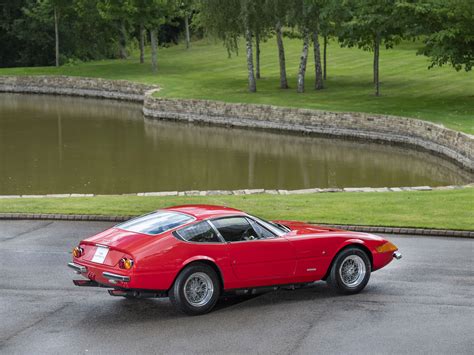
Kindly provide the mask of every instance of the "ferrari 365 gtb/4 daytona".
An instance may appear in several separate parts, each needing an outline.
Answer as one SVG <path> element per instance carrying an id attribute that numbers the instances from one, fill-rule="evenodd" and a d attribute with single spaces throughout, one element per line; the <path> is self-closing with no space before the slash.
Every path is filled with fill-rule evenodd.
<path id="1" fill-rule="evenodd" d="M 353 294 L 360 292 L 368 283 L 371 273 L 387 265 L 394 258 L 402 258 L 396 246 L 380 236 L 332 229 L 293 221 L 267 221 L 232 208 L 204 205 L 187 205 L 167 208 L 124 222 L 96 235 L 83 240 L 73 250 L 73 261 L 67 265 L 86 279 L 74 280 L 76 286 L 107 287 L 111 295 L 129 298 L 168 297 L 180 311 L 193 315 L 209 312 L 215 305 L 220 295 L 230 292 L 252 293 L 284 287 L 294 288 L 324 279 L 336 293 Z"/>

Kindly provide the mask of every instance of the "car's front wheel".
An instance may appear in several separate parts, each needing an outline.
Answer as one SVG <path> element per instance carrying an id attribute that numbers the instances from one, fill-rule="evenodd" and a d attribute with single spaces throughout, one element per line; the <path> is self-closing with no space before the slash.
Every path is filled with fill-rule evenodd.
<path id="1" fill-rule="evenodd" d="M 212 310 L 218 299 L 220 292 L 220 284 L 218 276 L 212 267 L 202 263 L 194 263 L 183 269 L 176 279 L 169 293 L 170 300 L 178 310 L 189 315 L 197 315 L 204 314 Z"/>
<path id="2" fill-rule="evenodd" d="M 355 247 L 350 247 L 341 251 L 336 257 L 332 265 L 327 281 L 330 287 L 336 292 L 340 294 L 354 294 L 359 292 L 365 288 L 369 280 L 371 272 L 371 262 L 366 252 L 359 248 Z"/>

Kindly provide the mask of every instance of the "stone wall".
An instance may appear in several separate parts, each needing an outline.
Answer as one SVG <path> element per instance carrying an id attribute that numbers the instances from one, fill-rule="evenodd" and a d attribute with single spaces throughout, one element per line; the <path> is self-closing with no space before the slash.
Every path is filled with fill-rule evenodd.
<path id="1" fill-rule="evenodd" d="M 474 171 L 474 136 L 448 129 L 436 124 L 421 120 L 392 116 L 361 113 L 343 113 L 280 107 L 267 105 L 239 104 L 215 101 L 159 98 L 153 96 L 153 92 L 159 90 L 158 86 L 145 85 L 131 82 L 79 77 L 51 76 L 0 76 L 0 92 L 55 94 L 95 97 L 144 102 L 143 111 L 144 115 L 152 118 L 182 120 L 222 125 L 292 131 L 375 141 L 388 142 L 413 146 L 427 150 L 451 159 L 469 171 Z"/>
<path id="2" fill-rule="evenodd" d="M 421 120 L 392 116 L 361 113 L 343 113 L 294 108 L 289 108 L 266 105 L 240 104 L 201 100 L 187 100 L 162 98 L 146 95 L 143 112 L 148 117 L 191 121 L 233 126 L 256 128 L 263 128 L 310 133 L 332 136 L 339 136 L 367 140 L 389 142 L 419 147 L 444 156 L 456 162 L 467 170 L 474 171 L 474 136 L 448 129 L 436 124 Z"/>
<path id="3" fill-rule="evenodd" d="M 152 86 L 121 80 L 109 80 L 94 78 L 73 77 L 61 76 L 0 76 L 0 92 L 29 93 L 65 95 L 125 100 L 130 101 L 143 102 L 145 93 L 151 90 L 157 90 L 158 86 Z"/>

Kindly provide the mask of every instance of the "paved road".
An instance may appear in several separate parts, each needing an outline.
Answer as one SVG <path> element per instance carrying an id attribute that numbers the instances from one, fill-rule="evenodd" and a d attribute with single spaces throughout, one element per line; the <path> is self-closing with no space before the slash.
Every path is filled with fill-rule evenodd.
<path id="1" fill-rule="evenodd" d="M 279 291 L 251 298 L 234 298 L 220 301 L 216 311 L 200 317 L 187 317 L 176 313 L 167 299 L 158 299 L 134 301 L 110 297 L 105 290 L 76 288 L 72 284 L 73 273 L 64 266 L 70 258 L 69 251 L 82 238 L 107 228 L 111 224 L 83 222 L 20 221 L 1 221 L 0 229 L 0 354 L 23 353 L 36 354 L 49 353 L 196 353 L 363 353 L 367 354 L 396 353 L 471 353 L 474 348 L 474 309 L 473 240 L 399 236 L 390 237 L 402 250 L 404 258 L 373 274 L 368 286 L 363 293 L 353 296 L 332 296 L 325 283 L 317 283 L 314 287 L 293 291 Z"/>

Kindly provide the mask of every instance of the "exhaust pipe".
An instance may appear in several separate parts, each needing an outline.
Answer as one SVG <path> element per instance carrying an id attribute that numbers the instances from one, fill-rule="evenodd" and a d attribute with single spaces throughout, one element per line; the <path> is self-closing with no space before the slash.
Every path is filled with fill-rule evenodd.
<path id="1" fill-rule="evenodd" d="M 393 254 L 393 258 L 398 259 L 396 260 L 400 260 L 402 258 L 402 254 L 401 253 L 397 251 L 398 252 L 394 252 Z"/>

